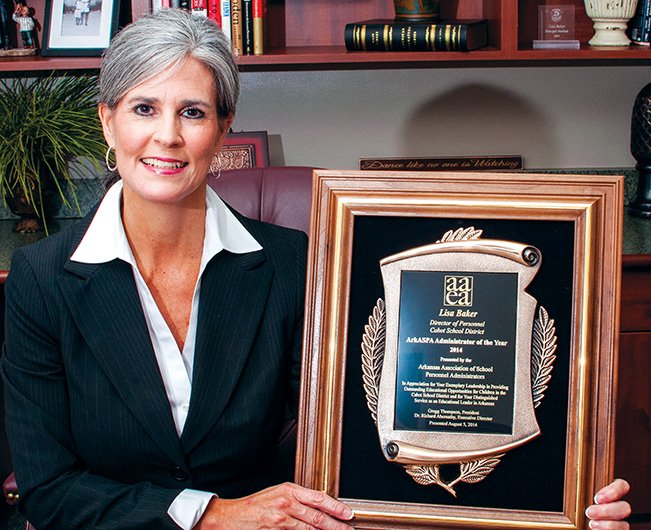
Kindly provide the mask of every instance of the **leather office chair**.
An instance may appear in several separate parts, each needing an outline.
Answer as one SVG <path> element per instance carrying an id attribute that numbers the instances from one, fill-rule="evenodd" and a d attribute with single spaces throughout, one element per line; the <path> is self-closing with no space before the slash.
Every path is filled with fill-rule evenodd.
<path id="1" fill-rule="evenodd" d="M 252 168 L 222 171 L 218 179 L 209 174 L 208 183 L 226 203 L 245 216 L 274 224 L 309 232 L 312 173 L 313 167 L 297 166 Z M 279 441 L 279 457 L 285 461 L 292 460 L 295 449 L 295 421 L 286 426 Z M 16 504 L 20 498 L 14 475 L 12 472 L 2 485 L 7 504 Z M 25 530 L 35 530 L 32 525 L 26 523 Z"/>

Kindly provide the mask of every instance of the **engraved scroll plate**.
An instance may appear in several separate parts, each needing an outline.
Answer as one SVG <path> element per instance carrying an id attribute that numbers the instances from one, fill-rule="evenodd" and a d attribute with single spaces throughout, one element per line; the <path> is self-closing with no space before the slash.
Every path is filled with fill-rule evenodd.
<path id="1" fill-rule="evenodd" d="M 525 291 L 538 272 L 542 258 L 539 250 L 527 244 L 502 240 L 478 239 L 482 232 L 471 227 L 447 233 L 441 241 L 386 257 L 380 263 L 387 305 L 380 299 L 365 331 L 363 357 L 367 402 L 377 426 L 383 454 L 387 460 L 404 465 L 407 472 L 421 485 L 437 484 L 456 496 L 454 485 L 459 481 L 478 482 L 491 472 L 505 452 L 529 441 L 540 434 L 534 411 L 551 376 L 555 345 L 553 321 L 549 324 L 544 308 L 540 310 L 541 321 L 535 321 L 537 301 Z M 438 465 L 460 463 L 460 473 L 456 479 L 446 482 L 440 476 Z M 540 328 L 546 324 L 551 330 L 546 339 L 534 341 L 534 334 L 541 337 Z M 381 336 L 385 341 L 373 341 L 372 337 Z"/>

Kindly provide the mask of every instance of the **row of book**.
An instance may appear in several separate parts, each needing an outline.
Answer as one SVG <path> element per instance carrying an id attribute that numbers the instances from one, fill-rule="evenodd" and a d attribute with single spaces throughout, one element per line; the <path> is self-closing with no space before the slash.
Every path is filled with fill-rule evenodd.
<path id="1" fill-rule="evenodd" d="M 488 24 L 486 20 L 468 20 L 425 22 L 401 22 L 389 19 L 376 19 L 346 24 L 345 30 L 345 43 L 347 51 L 468 51 L 486 46 L 488 42 Z"/>
<path id="2" fill-rule="evenodd" d="M 649 45 L 651 41 L 651 0 L 638 0 L 635 14 L 633 18 L 629 21 L 628 28 L 629 37 L 633 43 L 644 45 Z"/>
<path id="3" fill-rule="evenodd" d="M 260 55 L 264 53 L 264 0 L 153 0 L 152 7 L 154 11 L 171 7 L 191 10 L 194 15 L 208 17 L 216 21 L 231 40 L 235 55 Z"/>

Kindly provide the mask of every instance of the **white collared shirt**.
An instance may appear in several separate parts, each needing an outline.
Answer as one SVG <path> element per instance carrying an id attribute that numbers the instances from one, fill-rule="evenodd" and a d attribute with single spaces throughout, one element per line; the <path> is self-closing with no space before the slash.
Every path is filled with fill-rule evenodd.
<path id="1" fill-rule="evenodd" d="M 205 237 L 199 273 L 194 291 L 189 326 L 182 352 L 178 346 L 151 293 L 138 268 L 127 238 L 121 218 L 121 200 L 123 184 L 120 179 L 107 191 L 84 237 L 71 257 L 72 261 L 87 263 L 104 263 L 117 259 L 123 260 L 131 265 L 151 340 L 172 412 L 177 432 L 180 437 L 189 411 L 201 280 L 202 273 L 210 260 L 222 250 L 240 254 L 262 250 L 261 246 L 244 227 L 213 190 L 207 185 L 206 197 Z M 213 494 L 186 488 L 174 501 L 168 510 L 170 516 L 183 530 L 190 530 L 202 516 Z"/>

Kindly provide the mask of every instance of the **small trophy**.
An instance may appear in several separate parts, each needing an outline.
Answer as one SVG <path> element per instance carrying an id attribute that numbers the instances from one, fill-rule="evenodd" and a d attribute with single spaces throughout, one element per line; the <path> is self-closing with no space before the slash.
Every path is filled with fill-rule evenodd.
<path id="1" fill-rule="evenodd" d="M 539 16 L 538 39 L 533 41 L 533 49 L 579 49 L 580 45 L 578 40 L 575 39 L 575 6 L 571 5 L 539 5 Z"/>

